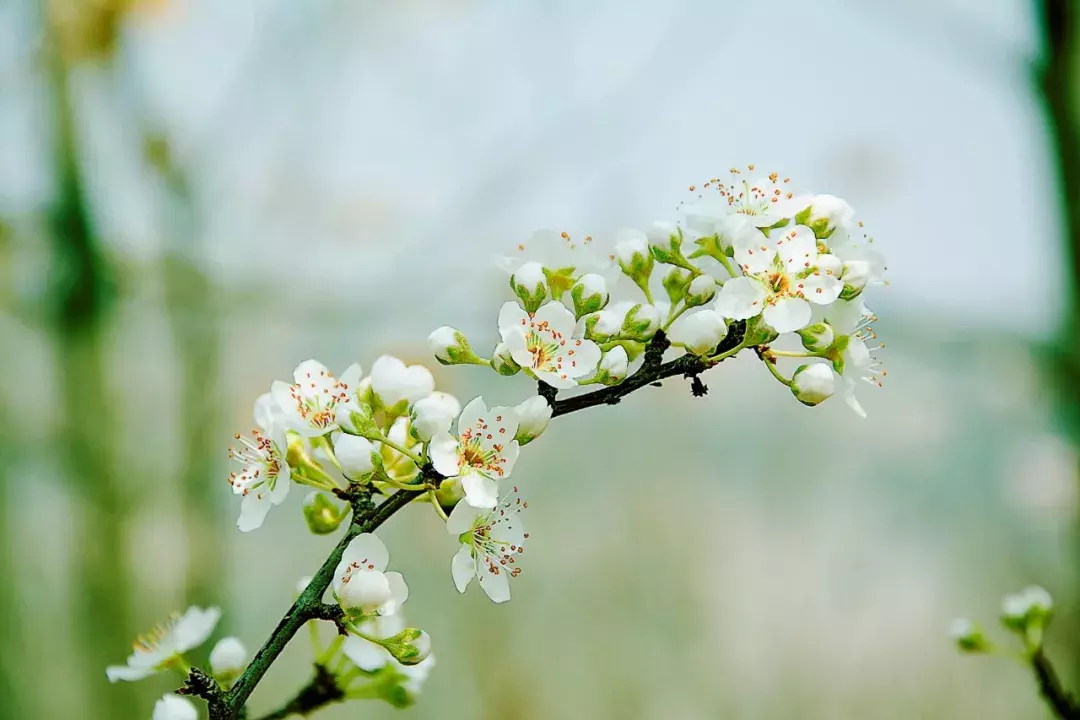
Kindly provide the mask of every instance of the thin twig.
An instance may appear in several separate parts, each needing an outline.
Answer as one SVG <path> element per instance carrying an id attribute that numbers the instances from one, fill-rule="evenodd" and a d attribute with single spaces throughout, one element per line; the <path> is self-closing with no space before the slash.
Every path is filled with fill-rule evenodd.
<path id="1" fill-rule="evenodd" d="M 1032 660 L 1032 665 L 1039 684 L 1040 693 L 1057 717 L 1063 720 L 1080 720 L 1080 707 L 1067 691 L 1063 688 L 1055 670 L 1041 648 L 1034 653 Z"/>

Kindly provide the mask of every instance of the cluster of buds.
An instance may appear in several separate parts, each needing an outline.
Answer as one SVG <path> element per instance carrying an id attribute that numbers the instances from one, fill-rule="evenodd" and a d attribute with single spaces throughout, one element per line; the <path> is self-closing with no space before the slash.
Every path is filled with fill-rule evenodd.
<path id="1" fill-rule="evenodd" d="M 1050 595 L 1043 587 L 1030 586 L 1020 591 L 1008 595 L 1003 599 L 999 619 L 1002 626 L 1022 641 L 1025 658 L 1030 658 L 1041 649 L 1045 632 L 1053 616 L 1053 601 Z M 979 624 L 967 618 L 955 618 L 950 625 L 949 633 L 959 650 L 968 653 L 994 653 L 997 647 L 992 644 Z"/>
<path id="2" fill-rule="evenodd" d="M 775 173 L 758 179 L 734 169 L 728 184 L 714 178 L 692 192 L 676 222 L 658 222 L 647 230 L 619 230 L 606 242 L 543 229 L 496 263 L 509 274 L 510 296 L 493 315 L 490 340 L 474 345 L 458 328 L 442 325 L 428 335 L 430 352 L 441 365 L 485 366 L 502 377 L 530 377 L 536 390 L 516 404 L 490 406 L 481 396 L 464 403 L 437 388 L 428 368 L 383 355 L 374 361 L 369 376 L 355 363 L 337 376 L 316 359 L 301 362 L 289 382 L 274 382 L 253 406 L 256 429 L 231 452 L 239 467 L 228 479 L 240 502 L 238 528 L 246 533 L 262 526 L 270 508 L 282 504 L 293 484 L 309 486 L 302 510 L 309 529 L 318 535 L 333 532 L 353 513 L 372 511 L 374 496 L 402 496 L 428 503 L 450 537 L 450 578 L 462 594 L 474 580 L 494 603 L 510 600 L 510 579 L 517 577 L 527 537 L 521 518 L 527 506 L 512 478 L 521 449 L 542 435 L 553 415 L 555 394 L 590 385 L 607 386 L 598 396 L 607 397 L 637 372 L 645 372 L 628 390 L 649 383 L 663 356 L 688 356 L 695 374 L 747 349 L 756 352 L 770 372 L 805 405 L 818 405 L 841 388 L 850 407 L 865 416 L 853 390 L 859 380 L 881 384 L 869 311 L 863 301 L 864 289 L 884 282 L 885 263 L 846 202 L 829 195 L 798 194 Z M 401 707 L 411 701 L 434 661 L 427 633 L 405 625 L 400 612 L 410 592 L 402 574 L 388 571 L 389 550 L 373 533 L 361 533 L 349 542 L 333 575 L 332 592 L 347 638 L 327 652 L 350 669 L 336 680 L 347 697 L 378 697 Z M 109 668 L 110 679 L 126 679 L 176 665 L 192 638 L 174 634 L 152 651 L 138 649 L 126 668 Z M 216 680 L 226 688 L 242 669 L 240 647 L 231 641 L 211 655 Z M 159 704 L 164 718 L 183 719 L 182 699 L 168 696 Z M 778 366 L 780 362 L 797 364 L 788 377 Z M 695 376 L 695 395 L 705 392 Z M 473 348 L 492 348 L 484 357 Z"/>

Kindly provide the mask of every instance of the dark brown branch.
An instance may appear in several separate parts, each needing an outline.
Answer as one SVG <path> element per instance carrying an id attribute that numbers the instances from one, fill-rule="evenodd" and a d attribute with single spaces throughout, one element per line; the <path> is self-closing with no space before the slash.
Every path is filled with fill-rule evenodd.
<path id="1" fill-rule="evenodd" d="M 315 665 L 315 676 L 294 698 L 280 708 L 258 719 L 259 720 L 283 720 L 292 715 L 306 716 L 318 709 L 345 699 L 344 691 L 338 686 L 335 676 L 322 665 Z"/>
<path id="2" fill-rule="evenodd" d="M 1063 720 L 1080 720 L 1080 707 L 1063 687 L 1051 663 L 1040 647 L 1032 658 L 1032 665 L 1039 684 L 1040 693 L 1057 717 Z"/>

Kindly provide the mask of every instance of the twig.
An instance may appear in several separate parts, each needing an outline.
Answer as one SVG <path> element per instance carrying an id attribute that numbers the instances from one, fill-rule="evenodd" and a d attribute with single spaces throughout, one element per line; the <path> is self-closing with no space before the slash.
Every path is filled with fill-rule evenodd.
<path id="1" fill-rule="evenodd" d="M 285 615 L 232 688 L 225 693 L 213 688 L 191 687 L 192 678 L 206 677 L 204 672 L 195 669 L 182 691 L 202 697 L 208 701 L 210 720 L 239 720 L 247 700 L 266 672 L 292 638 L 307 621 L 318 619 L 333 621 L 342 632 L 340 608 L 324 603 L 322 599 L 332 580 L 334 571 L 349 543 L 360 534 L 373 531 L 410 502 L 424 495 L 400 490 L 377 505 L 373 504 L 369 490 L 354 489 L 347 493 L 353 508 L 353 522 L 306 588 Z M 552 405 L 554 417 L 599 405 L 612 405 L 636 390 L 674 376 L 683 376 L 693 379 L 715 364 L 690 354 L 662 363 L 662 354 L 671 345 L 661 330 L 646 347 L 644 365 L 618 385 L 562 400 L 555 400 L 555 389 L 540 382 L 540 391 Z M 260 720 L 277 720 L 291 714 L 304 714 L 343 698 L 332 677 L 328 680 L 319 674 L 328 674 L 325 668 L 317 666 L 316 677 L 290 703 Z M 727 336 L 717 349 L 716 354 L 734 350 L 744 341 L 746 323 L 736 322 L 731 325 Z M 442 478 L 429 463 L 421 471 L 419 481 L 437 484 Z"/>
<path id="2" fill-rule="evenodd" d="M 1063 688 L 1055 670 L 1041 648 L 1034 653 L 1032 660 L 1032 666 L 1039 684 L 1040 693 L 1057 717 L 1063 720 L 1080 720 L 1080 707 L 1067 691 Z"/>

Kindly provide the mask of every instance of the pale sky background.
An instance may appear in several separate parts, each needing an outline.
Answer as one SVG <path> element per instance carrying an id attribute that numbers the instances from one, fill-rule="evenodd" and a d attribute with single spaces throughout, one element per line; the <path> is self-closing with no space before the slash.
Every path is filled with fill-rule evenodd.
<path id="1" fill-rule="evenodd" d="M 87 148 L 109 241 L 140 256 L 154 256 L 161 242 L 143 196 L 150 177 L 137 166 L 137 107 L 167 126 L 206 210 L 205 249 L 222 278 L 316 283 L 325 292 L 364 296 L 363 282 L 397 266 L 422 283 L 445 283 L 447 267 L 469 274 L 490 252 L 510 247 L 541 226 L 584 229 L 595 235 L 668 217 L 688 186 L 748 161 L 793 177 L 804 188 L 846 196 L 888 250 L 893 287 L 878 304 L 921 314 L 941 312 L 965 323 L 1037 333 L 1050 329 L 1061 307 L 1058 226 L 1040 113 L 1026 74 L 1037 53 L 1037 29 L 1028 3 L 1017 0 L 888 3 L 841 0 L 769 2 L 422 2 L 382 3 L 185 0 L 142 12 L 129 29 L 129 52 L 118 77 L 85 72 Z M 34 205 L 49 189 L 43 173 L 39 90 L 18 74 L 26 1 L 5 11 L 0 200 L 17 210 Z M 468 303 L 476 291 L 452 282 L 441 299 Z"/>

